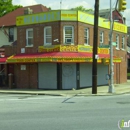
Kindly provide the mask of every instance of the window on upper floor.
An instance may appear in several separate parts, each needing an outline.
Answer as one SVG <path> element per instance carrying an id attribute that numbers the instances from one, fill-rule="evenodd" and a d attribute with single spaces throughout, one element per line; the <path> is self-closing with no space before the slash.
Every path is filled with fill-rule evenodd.
<path id="1" fill-rule="evenodd" d="M 9 29 L 9 42 L 14 42 L 14 28 L 12 27 L 10 28 Z"/>
<path id="2" fill-rule="evenodd" d="M 102 31 L 100 31 L 100 45 L 103 45 L 104 39 L 104 32 Z"/>
<path id="3" fill-rule="evenodd" d="M 125 47 L 125 36 L 122 36 L 122 45 L 121 47 L 124 51 Z"/>
<path id="4" fill-rule="evenodd" d="M 85 28 L 84 31 L 84 43 L 85 45 L 89 45 L 89 28 Z"/>
<path id="5" fill-rule="evenodd" d="M 27 29 L 26 32 L 26 46 L 33 46 L 33 29 L 31 28 L 29 29 Z"/>
<path id="6" fill-rule="evenodd" d="M 117 33 L 116 38 L 116 49 L 119 49 L 119 35 Z"/>
<path id="7" fill-rule="evenodd" d="M 44 43 L 45 47 L 47 45 L 52 45 L 52 30 L 51 26 L 48 26 L 44 28 Z"/>
<path id="8" fill-rule="evenodd" d="M 63 32 L 64 38 L 64 44 L 66 45 L 70 45 L 74 44 L 74 27 L 72 26 L 64 26 Z"/>

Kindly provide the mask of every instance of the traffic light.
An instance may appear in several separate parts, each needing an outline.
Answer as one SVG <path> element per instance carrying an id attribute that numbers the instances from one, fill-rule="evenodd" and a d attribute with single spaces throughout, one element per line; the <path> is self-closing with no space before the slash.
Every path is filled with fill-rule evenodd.
<path id="1" fill-rule="evenodd" d="M 118 9 L 119 11 L 123 11 L 126 10 L 126 4 L 127 4 L 126 0 L 119 0 Z"/>

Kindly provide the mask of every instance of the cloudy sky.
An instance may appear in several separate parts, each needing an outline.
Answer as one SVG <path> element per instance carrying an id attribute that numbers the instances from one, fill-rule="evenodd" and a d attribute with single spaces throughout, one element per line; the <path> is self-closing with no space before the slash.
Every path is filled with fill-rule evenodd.
<path id="1" fill-rule="evenodd" d="M 60 9 L 60 7 L 63 9 L 68 9 L 82 5 L 83 6 L 86 8 L 90 8 L 94 9 L 95 0 L 12 0 L 13 2 L 13 4 L 21 5 L 25 6 L 39 4 L 43 4 L 44 6 L 51 7 L 51 9 Z M 127 10 L 126 10 L 122 13 L 125 18 L 126 16 L 126 23 L 129 27 L 130 25 L 130 16 L 129 18 L 130 12 L 130 0 L 126 0 L 127 2 Z M 110 0 L 98 0 L 100 1 L 99 8 L 102 9 L 110 8 Z M 117 0 L 111 0 L 112 2 L 112 6 L 114 9 L 115 5 L 115 4 Z M 62 4 L 59 3 L 61 2 Z"/>

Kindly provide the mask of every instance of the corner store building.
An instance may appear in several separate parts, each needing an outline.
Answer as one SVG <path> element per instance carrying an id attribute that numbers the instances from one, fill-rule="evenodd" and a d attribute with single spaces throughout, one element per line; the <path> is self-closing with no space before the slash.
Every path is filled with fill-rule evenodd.
<path id="1" fill-rule="evenodd" d="M 17 17 L 18 38 L 17 42 L 18 42 L 17 46 L 13 48 L 13 55 L 7 59 L 7 63 L 14 66 L 14 78 L 15 84 L 17 88 L 28 88 L 51 89 L 70 89 L 74 88 L 77 89 L 92 86 L 92 64 L 93 32 L 93 28 L 94 16 L 83 12 L 77 11 L 58 10 L 44 13 L 21 16 Z M 126 55 L 125 42 L 122 49 L 122 37 L 126 39 L 127 28 L 124 24 L 114 23 L 114 36 L 113 40 L 117 41 L 117 34 L 119 37 L 119 45 L 114 48 L 114 79 L 115 83 L 122 83 L 127 81 L 126 72 L 126 61 L 125 59 Z M 106 76 L 109 72 L 109 60 L 110 62 L 109 48 L 107 48 L 108 44 L 110 23 L 108 22 L 104 22 L 104 18 L 99 18 L 99 34 L 103 33 L 103 36 L 100 38 L 104 40 L 101 44 L 99 40 L 98 55 L 99 55 L 98 64 L 98 85 L 103 85 L 108 84 L 108 80 L 106 80 Z M 30 37 L 28 36 L 30 30 L 32 36 Z M 29 44 L 29 38 L 31 38 L 31 42 Z M 47 30 L 49 31 L 49 35 L 47 35 Z M 68 32 L 69 35 L 67 35 L 67 30 Z M 46 40 L 49 39 L 49 42 Z"/>

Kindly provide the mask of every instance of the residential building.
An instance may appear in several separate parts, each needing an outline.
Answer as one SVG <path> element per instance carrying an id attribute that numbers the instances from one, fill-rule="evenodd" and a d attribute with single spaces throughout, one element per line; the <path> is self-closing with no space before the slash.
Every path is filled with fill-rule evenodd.
<path id="1" fill-rule="evenodd" d="M 125 24 L 125 19 L 121 13 L 117 10 L 113 8 L 112 11 L 112 17 L 114 21 L 115 23 L 115 21 L 120 23 Z M 99 16 L 106 19 L 110 19 L 110 9 L 101 9 L 103 10 L 99 10 Z"/>

